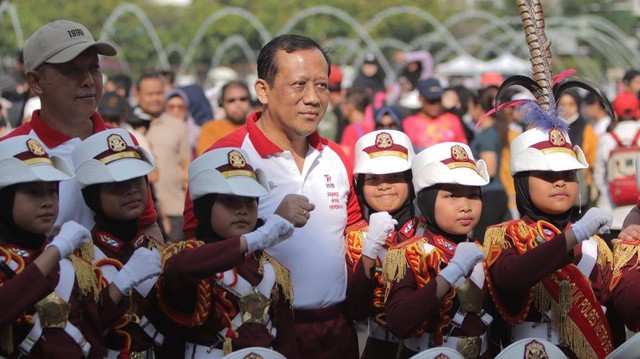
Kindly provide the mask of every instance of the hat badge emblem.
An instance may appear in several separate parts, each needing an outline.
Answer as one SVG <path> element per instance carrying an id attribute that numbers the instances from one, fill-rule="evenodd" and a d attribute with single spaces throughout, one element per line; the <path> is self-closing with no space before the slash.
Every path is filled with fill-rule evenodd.
<path id="1" fill-rule="evenodd" d="M 550 359 L 543 344 L 534 340 L 533 340 L 525 346 L 525 353 L 524 358 L 529 359 Z"/>
<path id="2" fill-rule="evenodd" d="M 469 157 L 469 156 L 466 151 L 462 146 L 459 145 L 455 145 L 451 147 L 451 158 L 452 158 L 456 161 L 468 161 Z"/>
<path id="3" fill-rule="evenodd" d="M 246 165 L 246 161 L 243 156 L 239 151 L 233 150 L 228 153 L 228 164 L 235 168 L 244 168 Z"/>
<path id="4" fill-rule="evenodd" d="M 376 136 L 375 144 L 377 148 L 386 149 L 392 147 L 394 143 L 393 140 L 392 136 L 388 133 L 384 132 L 380 133 Z"/>
<path id="5" fill-rule="evenodd" d="M 554 146 L 558 147 L 562 147 L 566 144 L 566 140 L 563 133 L 560 130 L 556 129 L 552 129 L 549 133 L 549 142 Z"/>
<path id="6" fill-rule="evenodd" d="M 38 157 L 47 155 L 46 154 L 46 152 L 44 148 L 39 142 L 34 139 L 29 139 L 27 142 L 27 146 L 29 151 L 35 156 L 39 156 Z"/>
<path id="7" fill-rule="evenodd" d="M 120 152 L 124 151 L 127 147 L 127 145 L 124 139 L 120 135 L 116 134 L 113 134 L 109 136 L 108 135 L 107 140 L 109 149 L 114 152 Z"/>

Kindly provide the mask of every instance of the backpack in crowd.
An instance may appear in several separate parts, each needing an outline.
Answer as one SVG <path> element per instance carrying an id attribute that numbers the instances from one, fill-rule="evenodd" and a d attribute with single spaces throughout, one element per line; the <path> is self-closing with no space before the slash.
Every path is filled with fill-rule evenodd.
<path id="1" fill-rule="evenodd" d="M 636 176 L 635 159 L 640 153 L 640 146 L 637 144 L 640 139 L 640 130 L 638 130 L 629 146 L 623 145 L 619 138 L 613 131 L 608 134 L 616 141 L 617 147 L 610 152 L 606 167 L 607 171 L 606 179 L 608 184 L 611 201 L 616 206 L 631 205 L 637 203 L 638 195 L 638 188 L 636 182 Z"/>

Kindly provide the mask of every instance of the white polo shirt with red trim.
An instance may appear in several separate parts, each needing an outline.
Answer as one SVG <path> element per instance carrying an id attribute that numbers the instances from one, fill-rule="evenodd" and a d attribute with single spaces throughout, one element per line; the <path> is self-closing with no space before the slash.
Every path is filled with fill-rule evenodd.
<path id="1" fill-rule="evenodd" d="M 43 121 L 38 110 L 33 113 L 32 120 L 18 127 L 0 140 L 22 135 L 28 135 L 40 141 L 50 156 L 58 156 L 64 159 L 70 169 L 74 168 L 71 154 L 74 148 L 82 141 L 79 137 L 71 138 L 58 132 Z M 55 224 L 63 224 L 71 219 L 91 230 L 94 224 L 93 213 L 85 203 L 79 185 L 74 178 L 60 182 L 59 189 L 59 213 Z M 157 217 L 150 194 L 144 214 L 140 218 L 140 228 L 146 227 L 154 223 Z M 91 118 L 95 134 L 108 128 L 99 114 L 95 111 Z"/>
<path id="2" fill-rule="evenodd" d="M 268 220 L 286 194 L 293 193 L 306 196 L 315 206 L 306 225 L 295 229 L 292 237 L 266 251 L 291 271 L 294 291 L 294 308 L 299 309 L 317 309 L 343 302 L 346 297 L 347 275 L 344 234 L 346 227 L 363 219 L 353 185 L 352 171 L 345 163 L 345 155 L 337 144 L 320 137 L 317 132 L 309 136 L 309 147 L 304 163 L 302 171 L 299 170 L 290 151 L 284 151 L 268 139 L 256 125 L 261 113 L 252 113 L 244 126 L 218 141 L 209 149 L 225 147 L 240 147 L 247 152 L 252 166 L 265 172 L 270 194 L 259 199 L 259 216 Z M 185 238 L 193 238 L 197 222 L 192 211 L 193 207 L 188 195 L 185 207 Z"/>

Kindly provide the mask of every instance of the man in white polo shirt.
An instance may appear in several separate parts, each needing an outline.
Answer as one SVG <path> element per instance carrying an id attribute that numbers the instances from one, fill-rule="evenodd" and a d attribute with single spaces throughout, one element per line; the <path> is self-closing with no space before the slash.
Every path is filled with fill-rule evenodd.
<path id="1" fill-rule="evenodd" d="M 305 224 L 295 229 L 293 236 L 287 241 L 270 248 L 268 252 L 292 272 L 297 341 L 301 358 L 358 358 L 357 338 L 352 322 L 344 316 L 346 296 L 347 273 L 344 236 L 347 229 L 363 227 L 363 220 L 353 185 L 352 170 L 345 165 L 345 157 L 338 145 L 320 136 L 316 130 L 326 110 L 329 101 L 328 80 L 330 63 L 327 56 L 316 42 L 309 38 L 295 35 L 283 35 L 275 38 L 263 47 L 258 57 L 258 79 L 254 85 L 258 99 L 263 105 L 263 111 L 251 114 L 246 125 L 215 143 L 211 148 L 238 146 L 246 150 L 253 164 L 265 172 L 271 192 L 259 201 L 259 216 L 267 218 L 272 215 L 283 198 L 294 193 L 289 221 L 295 223 L 306 220 Z M 197 224 L 192 212 L 192 204 L 187 201 L 185 209 L 185 239 L 194 237 Z"/>
<path id="2" fill-rule="evenodd" d="M 22 135 L 29 135 L 38 139 L 44 144 L 48 153 L 64 158 L 72 166 L 71 151 L 84 139 L 107 128 L 102 118 L 95 111 L 101 99 L 103 80 L 98 55 L 116 56 L 116 49 L 110 44 L 103 42 L 96 42 L 87 28 L 81 24 L 65 20 L 58 20 L 42 26 L 26 40 L 24 51 L 24 58 L 26 79 L 31 89 L 41 99 L 41 109 L 34 111 L 31 121 L 17 128 L 4 138 Z M 60 224 L 72 220 L 90 229 L 94 226 L 93 213 L 85 204 L 78 185 L 75 179 L 60 181 L 59 193 L 60 209 L 56 224 Z M 141 230 L 154 237 L 161 240 L 162 236 L 156 221 L 156 213 L 149 195 L 149 200 L 139 223 Z"/>

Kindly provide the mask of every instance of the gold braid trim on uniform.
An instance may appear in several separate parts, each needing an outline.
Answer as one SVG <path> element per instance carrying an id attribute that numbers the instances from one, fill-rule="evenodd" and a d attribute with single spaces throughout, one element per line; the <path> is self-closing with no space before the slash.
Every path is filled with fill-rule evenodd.
<path id="1" fill-rule="evenodd" d="M 632 270 L 640 268 L 640 245 L 634 240 L 620 240 L 613 246 L 612 275 L 609 287 L 609 291 L 613 291 L 619 283 L 622 276 L 622 269 L 628 265 L 635 256 L 637 262 L 628 269 Z"/>
<path id="2" fill-rule="evenodd" d="M 564 344 L 566 344 L 577 356 L 577 358 L 586 359 L 598 359 L 596 354 L 580 329 L 568 316 L 565 311 L 563 315 L 564 308 L 561 308 L 563 303 L 559 305 L 552 301 L 552 318 L 551 325 L 558 334 Z M 562 294 L 562 282 L 561 283 L 561 296 Z M 569 306 L 571 306 L 571 302 L 569 302 Z"/>
<path id="3" fill-rule="evenodd" d="M 614 245 L 613 260 L 613 272 L 615 273 L 619 271 L 630 262 L 633 258 L 637 256 L 636 264 L 633 265 L 631 269 L 640 268 L 640 246 L 637 242 L 625 241 L 620 241 Z"/>
<path id="4" fill-rule="evenodd" d="M 100 287 L 98 278 L 96 273 L 96 269 L 93 263 L 95 257 L 94 254 L 94 247 L 93 243 L 86 243 L 81 245 L 78 251 L 70 256 L 70 260 L 72 261 L 80 293 L 87 298 L 91 293 L 95 302 L 98 303 L 100 296 Z"/>
<path id="5" fill-rule="evenodd" d="M 592 238 L 596 239 L 598 250 L 597 263 L 600 268 L 605 268 L 613 265 L 613 255 L 607 244 L 600 236 L 594 235 Z"/>
<path id="6" fill-rule="evenodd" d="M 513 247 L 512 242 L 507 237 L 506 228 L 507 224 L 502 226 L 494 226 L 487 228 L 483 243 L 483 251 L 485 255 L 485 265 L 490 268 L 504 250 Z"/>
<path id="7" fill-rule="evenodd" d="M 362 246 L 364 242 L 365 238 L 364 232 L 368 229 L 368 225 L 366 221 L 362 220 L 350 226 L 345 229 L 345 247 L 348 261 L 351 266 L 355 267 L 361 257 Z"/>
<path id="8" fill-rule="evenodd" d="M 164 313 L 168 316 L 175 322 L 183 326 L 194 327 L 202 325 L 209 318 L 212 301 L 213 289 L 213 278 L 202 279 L 198 284 L 197 291 L 195 309 L 191 316 L 171 310 L 165 299 L 162 288 L 163 278 L 161 274 L 157 281 L 157 293 L 159 305 Z M 190 240 L 185 240 L 167 245 L 162 252 L 162 267 L 164 267 L 167 260 L 175 254 L 185 249 L 194 249 L 203 245 L 204 241 Z"/>
<path id="9" fill-rule="evenodd" d="M 294 299 L 294 294 L 291 275 L 290 271 L 286 267 L 263 251 L 259 261 L 260 264 L 258 272 L 262 275 L 264 274 L 264 263 L 268 261 L 273 267 L 276 279 L 276 283 L 282 288 L 284 296 L 289 303 L 292 304 Z"/>
<path id="10" fill-rule="evenodd" d="M 388 285 L 392 282 L 400 282 L 406 275 L 406 270 L 409 265 L 407 257 L 407 251 L 409 247 L 413 247 L 415 245 L 424 248 L 424 244 L 427 244 L 426 240 L 423 236 L 422 238 L 409 242 L 402 243 L 389 249 L 385 257 L 383 268 L 383 282 Z M 420 251 L 417 247 L 415 250 Z"/>
<path id="11" fill-rule="evenodd" d="M 161 254 L 167 246 L 167 244 L 158 240 L 154 237 L 153 236 L 145 235 L 146 236 L 148 240 L 147 245 L 147 249 L 157 249 Z"/>
<path id="12" fill-rule="evenodd" d="M 597 357 L 582 332 L 573 321 L 569 318 L 568 313 L 571 308 L 572 302 L 570 282 L 564 280 L 560 282 L 560 292 L 559 299 L 560 303 L 556 303 L 548 293 L 543 284 L 539 282 L 535 285 L 534 298 L 534 307 L 541 313 L 546 313 L 551 309 L 551 324 L 553 329 L 557 332 L 563 343 L 567 345 L 579 358 L 591 358 L 596 359 Z"/>

